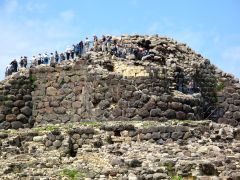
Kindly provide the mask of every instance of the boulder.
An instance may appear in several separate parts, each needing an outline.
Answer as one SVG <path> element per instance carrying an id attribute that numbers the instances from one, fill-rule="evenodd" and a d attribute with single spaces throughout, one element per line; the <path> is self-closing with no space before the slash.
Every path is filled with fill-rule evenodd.
<path id="1" fill-rule="evenodd" d="M 56 114 L 65 114 L 66 113 L 66 109 L 63 107 L 57 107 L 53 109 Z"/>
<path id="2" fill-rule="evenodd" d="M 180 111 L 179 111 L 177 112 L 176 113 L 176 119 L 181 120 L 187 119 L 186 118 L 186 114 L 184 112 Z"/>
<path id="3" fill-rule="evenodd" d="M 149 111 L 148 111 L 144 108 L 139 109 L 137 110 L 137 114 L 143 118 L 149 117 L 150 114 Z"/>
<path id="4" fill-rule="evenodd" d="M 52 87 L 48 87 L 46 90 L 46 95 L 51 96 L 56 96 L 58 92 L 58 90 L 56 88 Z"/>
<path id="5" fill-rule="evenodd" d="M 0 124 L 0 129 L 5 129 L 6 130 L 10 128 L 11 126 L 10 122 L 5 121 L 1 123 Z"/>
<path id="6" fill-rule="evenodd" d="M 21 108 L 22 107 L 25 105 L 25 101 L 21 100 L 18 100 L 14 102 L 14 106 Z"/>
<path id="7" fill-rule="evenodd" d="M 32 96 L 30 95 L 24 95 L 23 98 L 24 101 L 31 101 L 32 100 Z"/>
<path id="8" fill-rule="evenodd" d="M 136 113 L 136 108 L 127 108 L 125 111 L 125 116 L 129 118 L 131 118 L 135 116 L 136 115 L 135 111 Z"/>
<path id="9" fill-rule="evenodd" d="M 176 112 L 174 110 L 170 109 L 169 109 L 164 112 L 164 116 L 169 119 L 173 119 L 176 118 Z"/>
<path id="10" fill-rule="evenodd" d="M 20 109 L 22 110 L 20 110 L 23 114 L 27 116 L 31 116 L 32 114 L 32 109 L 30 107 L 26 106 L 22 108 Z"/>
<path id="11" fill-rule="evenodd" d="M 199 167 L 200 167 L 200 172 L 201 170 L 202 175 L 206 175 L 210 176 L 211 174 L 211 176 L 215 175 L 219 175 L 217 173 L 217 171 L 215 167 L 212 163 L 208 162 L 204 162 L 206 163 L 201 163 Z"/>
<path id="12" fill-rule="evenodd" d="M 20 113 L 20 111 L 18 107 L 13 107 L 12 109 L 12 113 L 16 115 Z"/>
<path id="13" fill-rule="evenodd" d="M 21 114 L 17 115 L 17 120 L 25 123 L 26 121 L 27 123 L 28 119 L 24 114 Z"/>
<path id="14" fill-rule="evenodd" d="M 103 110 L 109 107 L 110 107 L 110 102 L 106 100 L 102 100 L 99 104 L 100 109 Z"/>
<path id="15" fill-rule="evenodd" d="M 5 119 L 5 115 L 4 114 L 0 114 L 0 122 L 4 121 Z"/>
<path id="16" fill-rule="evenodd" d="M 233 113 L 233 118 L 236 120 L 240 120 L 240 112 L 238 111 L 237 111 Z"/>
<path id="17" fill-rule="evenodd" d="M 13 121 L 15 122 L 11 122 L 11 125 L 12 129 L 18 129 L 23 128 L 23 123 L 19 121 Z"/>
<path id="18" fill-rule="evenodd" d="M 76 101 L 72 103 L 72 107 L 75 108 L 81 108 L 82 107 L 82 103 L 80 101 Z"/>
<path id="19" fill-rule="evenodd" d="M 13 122 L 11 121 L 16 121 L 17 119 L 16 115 L 14 114 L 9 114 L 7 115 L 6 116 L 6 121 Z"/>
<path id="20" fill-rule="evenodd" d="M 176 110 L 180 111 L 184 108 L 183 107 L 182 103 L 177 102 L 173 102 L 169 104 L 169 107 L 172 107 L 170 108 Z"/>
<path id="21" fill-rule="evenodd" d="M 161 109 L 157 108 L 158 109 L 152 109 L 150 112 L 150 116 L 153 117 L 161 117 L 162 116 L 162 112 Z"/>

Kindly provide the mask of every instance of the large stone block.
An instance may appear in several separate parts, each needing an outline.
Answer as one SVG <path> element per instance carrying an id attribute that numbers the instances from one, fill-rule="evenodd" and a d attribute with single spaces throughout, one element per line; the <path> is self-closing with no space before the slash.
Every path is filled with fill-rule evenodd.
<path id="1" fill-rule="evenodd" d="M 164 116 L 169 119 L 173 119 L 176 118 L 176 112 L 174 110 L 170 109 L 169 109 L 164 112 Z"/>
<path id="2" fill-rule="evenodd" d="M 14 114 L 9 114 L 7 115 L 6 116 L 6 121 L 13 122 L 11 121 L 16 121 L 17 120 L 17 116 Z"/>
<path id="3" fill-rule="evenodd" d="M 240 112 L 238 111 L 237 111 L 233 113 L 233 117 L 234 119 L 239 121 L 240 119 Z"/>
<path id="4" fill-rule="evenodd" d="M 58 94 L 58 90 L 56 88 L 52 87 L 48 87 L 46 90 L 46 95 L 51 96 L 56 96 Z"/>
<path id="5" fill-rule="evenodd" d="M 186 119 L 186 113 L 183 112 L 183 111 L 180 111 L 176 112 L 176 119 L 182 120 Z"/>
<path id="6" fill-rule="evenodd" d="M 30 107 L 26 106 L 22 108 L 21 107 L 20 111 L 27 116 L 31 116 L 32 114 L 32 109 Z"/>
<path id="7" fill-rule="evenodd" d="M 19 107 L 19 108 L 24 106 L 25 105 L 25 101 L 21 100 L 18 100 L 14 102 L 14 106 Z"/>
<path id="8" fill-rule="evenodd" d="M 169 102 L 169 107 L 172 109 L 179 111 L 181 111 L 183 107 L 182 103 L 176 102 L 171 102 L 170 104 Z"/>
<path id="9" fill-rule="evenodd" d="M 162 110 L 158 108 L 156 109 L 151 109 L 150 114 L 151 117 L 161 117 L 162 115 Z"/>

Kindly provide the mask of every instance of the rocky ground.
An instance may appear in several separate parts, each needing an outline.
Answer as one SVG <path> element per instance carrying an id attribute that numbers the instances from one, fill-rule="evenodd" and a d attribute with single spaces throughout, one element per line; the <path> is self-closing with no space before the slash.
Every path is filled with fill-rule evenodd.
<path id="1" fill-rule="evenodd" d="M 1 130 L 0 134 L 1 144 L 0 179 L 19 179 L 23 180 L 28 179 L 46 179 L 124 179 L 128 180 L 144 179 L 240 179 L 240 130 L 238 126 L 234 128 L 230 126 L 221 124 L 217 124 L 210 121 L 172 121 L 162 122 L 144 121 L 144 122 L 132 121 L 128 122 L 88 122 L 52 125 L 48 125 L 31 129 L 9 130 Z"/>

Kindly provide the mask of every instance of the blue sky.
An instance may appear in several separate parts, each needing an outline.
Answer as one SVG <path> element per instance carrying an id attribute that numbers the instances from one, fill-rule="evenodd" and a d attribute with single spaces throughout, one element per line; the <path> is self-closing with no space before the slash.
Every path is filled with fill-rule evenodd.
<path id="1" fill-rule="evenodd" d="M 87 36 L 90 37 L 94 34 L 100 35 L 105 34 L 117 35 L 126 34 L 158 34 L 161 36 L 168 36 L 173 38 L 180 42 L 187 43 L 190 47 L 198 52 L 225 71 L 240 77 L 240 25 L 239 21 L 240 17 L 240 0 L 203 0 L 199 1 L 189 0 L 107 0 L 7 0 L 0 0 L 0 7 L 0 79 L 4 79 L 4 73 L 6 65 L 14 58 L 19 59 L 21 55 L 30 57 L 39 53 L 65 50 L 66 46 L 78 42 Z"/>

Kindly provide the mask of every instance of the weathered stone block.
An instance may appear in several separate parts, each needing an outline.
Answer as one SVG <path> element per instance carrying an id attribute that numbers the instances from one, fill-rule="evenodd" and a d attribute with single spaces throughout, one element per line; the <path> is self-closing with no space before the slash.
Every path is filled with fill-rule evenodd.
<path id="1" fill-rule="evenodd" d="M 18 129 L 23 128 L 23 123 L 19 121 L 13 121 L 15 122 L 11 122 L 11 127 L 14 129 Z"/>
<path id="2" fill-rule="evenodd" d="M 25 101 L 21 100 L 18 100 L 14 102 L 14 106 L 19 107 L 23 107 L 25 105 Z"/>
<path id="3" fill-rule="evenodd" d="M 240 112 L 238 111 L 237 111 L 233 113 L 233 118 L 236 120 L 240 120 Z"/>
<path id="4" fill-rule="evenodd" d="M 13 122 L 11 121 L 16 121 L 17 119 L 16 115 L 14 114 L 9 114 L 7 115 L 6 116 L 6 121 Z"/>
<path id="5" fill-rule="evenodd" d="M 182 103 L 176 102 L 171 102 L 173 103 L 169 103 L 169 107 L 174 110 L 181 111 L 183 107 Z"/>
<path id="6" fill-rule="evenodd" d="M 182 120 L 186 119 L 186 113 L 182 112 L 183 111 L 180 111 L 176 112 L 176 119 Z"/>
<path id="7" fill-rule="evenodd" d="M 51 96 L 56 96 L 58 92 L 58 90 L 56 88 L 52 87 L 48 87 L 46 90 L 46 95 Z"/>
<path id="8" fill-rule="evenodd" d="M 21 107 L 20 111 L 27 116 L 31 116 L 32 114 L 32 109 L 30 107 L 26 106 L 22 108 Z"/>
<path id="9" fill-rule="evenodd" d="M 169 109 L 164 112 L 164 116 L 169 119 L 173 119 L 176 118 L 176 112 L 174 110 L 170 109 Z"/>
<path id="10" fill-rule="evenodd" d="M 162 112 L 161 109 L 157 108 L 158 109 L 152 109 L 150 112 L 150 116 L 153 117 L 161 117 L 162 116 Z"/>

